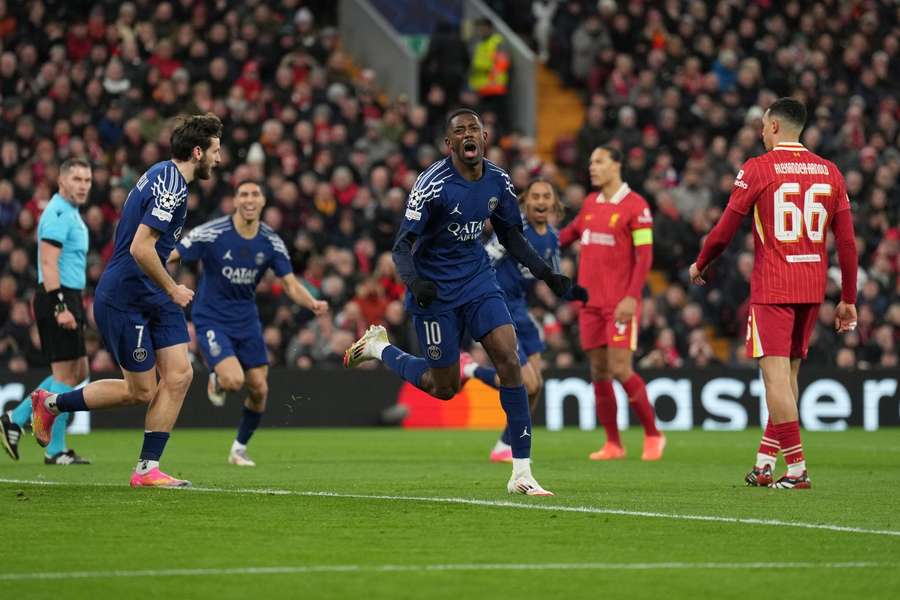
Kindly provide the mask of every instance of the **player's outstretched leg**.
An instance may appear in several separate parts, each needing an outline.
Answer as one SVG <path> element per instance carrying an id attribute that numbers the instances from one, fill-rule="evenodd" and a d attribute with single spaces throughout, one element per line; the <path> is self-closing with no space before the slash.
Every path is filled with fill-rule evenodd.
<path id="1" fill-rule="evenodd" d="M 371 325 L 361 338 L 348 348 L 344 356 L 343 363 L 346 368 L 354 368 L 365 362 L 372 360 L 381 360 L 385 365 L 405 380 L 418 387 L 422 388 L 422 378 L 428 370 L 428 365 L 425 359 L 411 355 L 390 344 L 386 329 L 380 325 Z"/>
<path id="2" fill-rule="evenodd" d="M 770 416 L 767 422 L 766 427 L 762 436 L 757 454 L 756 462 L 753 469 L 746 475 L 744 480 L 748 486 L 755 487 L 766 487 L 773 482 L 773 473 L 777 460 L 780 445 L 776 437 L 775 428 Z"/>
<path id="3" fill-rule="evenodd" d="M 71 418 L 71 413 L 64 413 L 56 418 L 51 429 L 50 441 L 45 450 L 44 463 L 48 465 L 82 465 L 91 464 L 90 460 L 79 455 L 73 450 L 66 447 L 66 430 Z M 71 391 L 72 387 L 63 382 L 53 378 L 49 385 L 49 391 L 59 394 Z M 79 385 L 86 385 L 86 380 Z"/>

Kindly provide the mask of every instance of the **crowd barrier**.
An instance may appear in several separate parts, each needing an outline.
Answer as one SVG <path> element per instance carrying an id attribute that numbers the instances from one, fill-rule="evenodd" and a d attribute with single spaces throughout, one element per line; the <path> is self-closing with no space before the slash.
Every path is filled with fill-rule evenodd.
<path id="1" fill-rule="evenodd" d="M 476 380 L 470 380 L 453 400 L 445 402 L 432 398 L 383 369 L 350 371 L 321 369 L 305 371 L 276 368 L 269 372 L 270 395 L 264 425 L 274 427 L 338 427 L 396 425 L 411 428 L 447 428 L 498 429 L 506 422 L 496 391 Z M 758 371 L 731 369 L 642 371 L 650 400 L 655 405 L 660 428 L 666 430 L 740 430 L 758 426 L 766 420 L 764 389 Z M 840 431 L 852 426 L 871 430 L 900 425 L 899 374 L 893 370 L 851 371 L 809 369 L 801 370 L 799 408 L 801 423 L 806 430 Z M 597 427 L 593 388 L 586 370 L 546 371 L 543 392 L 534 423 L 554 431 L 569 426 L 589 430 Z M 241 394 L 230 394 L 224 407 L 215 407 L 206 399 L 206 372 L 197 369 L 178 422 L 178 427 L 233 427 L 238 419 Z M 85 431 L 89 428 L 142 428 L 144 407 L 99 411 L 90 415 L 80 414 L 73 424 L 73 431 Z M 43 370 L 20 374 L 0 373 L 0 406 L 9 411 L 47 375 Z M 620 385 L 615 384 L 619 407 L 619 424 L 623 428 L 636 421 L 627 409 L 627 399 Z M 117 375 L 94 374 L 94 379 Z"/>

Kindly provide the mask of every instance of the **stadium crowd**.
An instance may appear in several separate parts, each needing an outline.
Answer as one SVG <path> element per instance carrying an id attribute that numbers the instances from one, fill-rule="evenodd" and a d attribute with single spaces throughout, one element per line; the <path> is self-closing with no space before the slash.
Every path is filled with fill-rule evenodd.
<path id="1" fill-rule="evenodd" d="M 70 156 L 86 156 L 93 162 L 93 187 L 84 214 L 90 237 L 88 297 L 110 255 L 115 224 L 129 189 L 146 168 L 167 156 L 172 117 L 181 112 L 214 112 L 225 122 L 221 169 L 191 188 L 187 228 L 231 211 L 233 184 L 248 179 L 264 182 L 269 201 L 263 219 L 286 240 L 295 269 L 316 296 L 327 300 L 333 311 L 318 318 L 292 307 L 273 277 L 260 284 L 260 311 L 272 365 L 338 367 L 344 351 L 370 323 L 383 321 L 397 345 L 416 351 L 402 305 L 403 289 L 388 252 L 416 175 L 442 154 L 443 115 L 458 103 L 478 105 L 479 97 L 464 88 L 447 90 L 438 79 L 429 82 L 417 106 L 404 97 L 389 100 L 379 91 L 377 73 L 356 67 L 340 48 L 333 3 L 325 1 L 130 1 L 13 3 L 0 0 L 0 367 L 18 371 L 43 364 L 29 301 L 36 285 L 35 223 L 55 190 L 59 162 Z M 668 0 L 657 8 L 642 2 L 536 0 L 533 16 L 497 0 L 490 2 L 586 100 L 586 122 L 575 138 L 559 140 L 554 162 L 541 161 L 532 139 L 502 128 L 496 111 L 484 114 L 493 142 L 487 157 L 508 169 L 519 190 L 536 174 L 558 182 L 570 220 L 585 197 L 587 155 L 598 144 L 619 145 L 625 154 L 624 179 L 652 204 L 655 220 L 655 268 L 669 281 L 659 295 L 645 293 L 638 356 L 641 367 L 704 366 L 723 362 L 714 354 L 709 332 L 728 338 L 734 350 L 725 364 L 749 365 L 742 343 L 753 254 L 749 233 L 720 260 L 706 290 L 691 289 L 685 276 L 703 237 L 722 212 L 741 162 L 763 151 L 758 135 L 763 108 L 780 95 L 795 95 L 808 103 L 810 120 L 802 142 L 843 169 L 854 210 L 860 258 L 859 329 L 838 339 L 831 328 L 840 275 L 835 266 L 810 353 L 810 363 L 845 368 L 896 367 L 900 316 L 900 228 L 900 151 L 900 8 L 888 2 L 712 2 Z M 548 364 L 564 368 L 585 362 L 577 341 L 577 305 L 557 301 L 545 287 L 537 286 L 533 310 L 545 328 Z M 93 371 L 115 370 L 95 331 L 88 330 L 87 345 Z M 179 281 L 195 288 L 197 274 L 185 268 L 178 272 Z M 571 274 L 577 261 L 567 253 L 562 264 Z"/>

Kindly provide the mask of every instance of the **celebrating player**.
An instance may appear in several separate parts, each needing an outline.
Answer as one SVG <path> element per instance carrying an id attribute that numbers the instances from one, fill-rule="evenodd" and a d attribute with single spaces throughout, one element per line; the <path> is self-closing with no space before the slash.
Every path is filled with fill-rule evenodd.
<path id="1" fill-rule="evenodd" d="M 540 333 L 533 319 L 528 312 L 527 295 L 536 281 L 531 273 L 508 255 L 495 235 L 486 245 L 515 328 L 523 380 L 529 398 L 530 410 L 533 415 L 543 384 L 541 369 L 541 353 L 545 347 Z M 531 182 L 521 197 L 520 204 L 524 209 L 524 235 L 531 245 L 555 270 L 559 270 L 559 251 L 557 230 L 548 222 L 551 211 L 561 212 L 561 205 L 553 185 L 545 179 L 537 178 Z M 499 390 L 500 384 L 496 369 L 477 365 L 467 353 L 461 353 L 461 376 L 465 379 L 474 377 Z M 512 462 L 511 433 L 508 426 L 490 453 L 491 462 Z M 587 301 L 587 291 L 576 285 L 571 294 L 576 299 Z"/>
<path id="2" fill-rule="evenodd" d="M 722 218 L 706 238 L 697 261 L 689 267 L 692 282 L 702 285 L 704 272 L 735 235 L 743 218 L 752 211 L 755 260 L 752 275 L 747 340 L 748 353 L 760 361 L 770 418 L 758 449 L 756 465 L 745 479 L 748 485 L 792 489 L 810 488 L 798 421 L 798 373 L 801 361 L 807 355 L 809 340 L 823 300 L 829 259 L 826 244 L 826 228 L 830 226 L 835 235 L 842 278 L 841 301 L 836 309 L 836 328 L 840 333 L 856 328 L 856 291 L 857 257 L 852 217 L 844 180 L 836 165 L 805 149 L 798 141 L 806 120 L 805 105 L 791 98 L 782 98 L 774 102 L 762 117 L 762 140 L 767 153 L 744 162 Z M 773 472 L 779 449 L 788 465 L 786 474 L 773 483 Z"/>
<path id="3" fill-rule="evenodd" d="M 560 245 L 564 247 L 580 240 L 579 283 L 588 289 L 590 298 L 579 317 L 581 343 L 589 358 L 599 420 L 605 429 L 607 440 L 603 447 L 589 456 L 593 460 L 623 459 L 626 454 L 617 425 L 617 405 L 611 377 L 618 380 L 627 394 L 629 403 L 644 428 L 643 461 L 660 460 L 667 440 L 656 428 L 654 410 L 648 399 L 644 380 L 633 369 L 632 364 L 637 342 L 641 293 L 652 263 L 652 219 L 647 202 L 621 179 L 621 153 L 614 148 L 598 147 L 591 153 L 589 171 L 592 185 L 600 190 L 587 196 L 577 217 L 560 232 Z"/>
<path id="4" fill-rule="evenodd" d="M 259 221 L 265 202 L 262 188 L 257 182 L 247 181 L 239 184 L 236 189 L 234 214 L 216 219 L 194 229 L 177 245 L 168 261 L 202 262 L 203 270 L 192 312 L 198 343 L 210 370 L 208 389 L 210 401 L 217 406 L 223 406 L 226 392 L 239 390 L 246 384 L 248 390 L 236 438 L 229 453 L 228 462 L 240 466 L 256 466 L 246 453 L 247 444 L 256 429 L 265 410 L 268 391 L 268 359 L 256 302 L 256 288 L 267 269 L 271 268 L 282 281 L 286 295 L 296 303 L 318 315 L 328 311 L 327 302 L 315 300 L 293 274 L 289 255 L 282 239 L 267 225 Z"/>
<path id="5" fill-rule="evenodd" d="M 500 376 L 500 400 L 512 432 L 513 473 L 506 490 L 529 495 L 553 495 L 541 487 L 531 474 L 530 461 L 532 429 L 528 400 L 518 356 L 515 328 L 481 240 L 485 220 L 489 218 L 499 239 L 509 253 L 560 296 L 571 288 L 571 280 L 555 272 L 535 251 L 524 236 L 515 191 L 507 173 L 483 157 L 487 137 L 480 116 L 470 109 L 458 109 L 448 116 L 445 141 L 451 155 L 435 163 L 420 175 L 409 197 L 407 209 L 392 252 L 398 272 L 408 287 L 407 307 L 413 314 L 414 329 L 427 358 L 413 357 L 390 344 L 385 328 L 373 325 L 345 354 L 345 365 L 352 368 L 367 360 L 379 359 L 402 378 L 439 399 L 450 400 L 460 389 L 459 348 L 464 328 L 484 346 Z"/>
<path id="6" fill-rule="evenodd" d="M 92 179 L 91 165 L 84 159 L 68 159 L 60 165 L 59 192 L 53 196 L 41 216 L 38 225 L 38 288 L 34 301 L 34 308 L 42 350 L 50 362 L 52 375 L 44 379 L 38 387 L 56 393 L 67 392 L 84 383 L 89 375 L 84 336 L 85 316 L 82 295 L 86 280 L 88 232 L 77 208 L 87 201 Z M 19 459 L 18 445 L 22 429 L 32 416 L 32 401 L 29 396 L 9 416 L 0 414 L 0 440 L 9 455 L 15 460 Z M 68 413 L 54 422 L 43 462 L 53 465 L 86 464 L 91 462 L 66 447 L 65 434 L 69 418 Z"/>
<path id="7" fill-rule="evenodd" d="M 131 487 L 188 487 L 191 482 L 177 479 L 160 471 L 159 462 L 192 378 L 192 370 L 187 349 L 189 339 L 183 309 L 193 299 L 193 291 L 175 282 L 165 269 L 165 262 L 174 247 L 186 218 L 188 185 L 193 179 L 209 179 L 213 167 L 218 166 L 222 123 L 216 116 L 209 114 L 186 117 L 174 128 L 171 138 L 172 159 L 155 164 L 139 179 L 127 198 L 116 230 L 114 253 L 98 284 L 94 305 L 94 316 L 106 347 L 122 370 L 125 380 L 101 380 L 70 392 L 56 394 L 40 389 L 32 394 L 34 435 L 42 446 L 47 446 L 51 427 L 59 413 L 108 408 L 147 403 L 144 439 L 139 461 L 130 481 Z"/>

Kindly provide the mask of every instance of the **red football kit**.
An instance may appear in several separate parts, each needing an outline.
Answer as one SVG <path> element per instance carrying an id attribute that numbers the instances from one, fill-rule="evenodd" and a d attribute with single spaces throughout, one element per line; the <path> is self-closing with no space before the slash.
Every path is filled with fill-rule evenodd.
<path id="1" fill-rule="evenodd" d="M 608 200 L 598 191 L 587 196 L 577 217 L 567 226 L 560 231 L 559 239 L 561 248 L 580 240 L 578 283 L 589 291 L 589 299 L 579 316 L 580 334 L 582 346 L 585 350 L 606 346 L 636 349 L 639 317 L 638 311 L 630 323 L 617 323 L 613 316 L 616 305 L 626 296 L 636 297 L 640 309 L 641 292 L 652 262 L 652 218 L 647 202 L 624 183 Z"/>
<path id="2" fill-rule="evenodd" d="M 746 161 L 735 179 L 734 188 L 722 218 L 706 239 L 696 263 L 701 272 L 720 254 L 737 231 L 742 219 L 752 212 L 755 259 L 751 280 L 751 302 L 747 336 L 748 353 L 755 357 L 766 355 L 805 359 L 812 329 L 817 319 L 819 306 L 824 298 L 828 260 L 826 243 L 828 226 L 835 232 L 842 275 L 842 301 L 853 305 L 856 298 L 856 252 L 850 207 L 843 177 L 834 164 L 809 151 L 798 143 L 779 143 L 770 152 Z"/>

